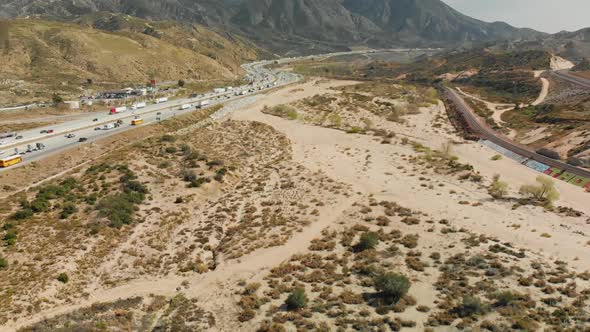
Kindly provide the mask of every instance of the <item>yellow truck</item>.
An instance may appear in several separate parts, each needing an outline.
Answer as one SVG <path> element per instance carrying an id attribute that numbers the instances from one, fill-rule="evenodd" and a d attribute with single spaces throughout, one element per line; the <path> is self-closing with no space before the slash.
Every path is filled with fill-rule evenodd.
<path id="1" fill-rule="evenodd" d="M 138 126 L 136 125 L 141 125 L 143 123 L 143 119 L 139 118 L 138 119 L 134 119 L 131 121 L 131 125 Z"/>
<path id="2" fill-rule="evenodd" d="M 0 160 L 0 167 L 3 168 L 11 166 L 22 162 L 23 160 L 21 156 L 19 155 L 15 155 L 13 156 L 2 158 Z"/>

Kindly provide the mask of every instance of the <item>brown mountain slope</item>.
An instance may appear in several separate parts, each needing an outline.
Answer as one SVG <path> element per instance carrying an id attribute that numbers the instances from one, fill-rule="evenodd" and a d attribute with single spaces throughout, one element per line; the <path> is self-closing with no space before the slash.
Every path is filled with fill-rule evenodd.
<path id="1" fill-rule="evenodd" d="M 149 23 L 122 14 L 115 19 L 128 23 L 108 26 L 112 18 L 105 17 L 88 19 L 78 24 L 70 24 L 50 21 L 19 19 L 10 21 L 9 44 L 0 55 L 0 72 L 6 80 L 0 82 L 4 103 L 15 102 L 33 97 L 42 98 L 54 92 L 69 95 L 79 93 L 81 85 L 89 78 L 96 83 L 106 83 L 115 84 L 143 82 L 153 77 L 159 81 L 184 79 L 231 80 L 242 74 L 240 64 L 257 58 L 257 51 L 243 40 L 217 34 L 200 26 L 179 26 L 173 23 Z M 93 28 L 98 25 L 101 29 Z"/>

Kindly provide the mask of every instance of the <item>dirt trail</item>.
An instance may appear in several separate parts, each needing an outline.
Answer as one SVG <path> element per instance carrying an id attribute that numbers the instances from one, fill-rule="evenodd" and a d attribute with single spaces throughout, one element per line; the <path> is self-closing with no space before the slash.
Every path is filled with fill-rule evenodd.
<path id="1" fill-rule="evenodd" d="M 540 94 L 538 97 L 532 104 L 534 106 L 542 104 L 545 100 L 549 92 L 550 83 L 549 82 L 546 78 L 540 78 L 540 79 L 542 83 L 542 89 Z"/>

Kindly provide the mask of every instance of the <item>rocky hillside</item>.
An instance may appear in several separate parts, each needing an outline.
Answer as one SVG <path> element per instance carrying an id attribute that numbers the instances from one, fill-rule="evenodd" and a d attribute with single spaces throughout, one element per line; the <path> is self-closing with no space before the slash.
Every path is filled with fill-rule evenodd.
<path id="1" fill-rule="evenodd" d="M 545 35 L 529 29 L 518 29 L 503 23 L 486 23 L 461 14 L 439 0 L 218 0 L 169 0 L 163 1 L 139 0 L 0 0 L 0 16 L 18 16 L 37 14 L 64 17 L 90 13 L 98 10 L 123 13 L 150 19 L 170 19 L 183 22 L 197 23 L 225 30 L 238 31 L 259 44 L 277 53 L 299 53 L 320 52 L 326 50 L 345 49 L 350 46 L 365 45 L 379 47 L 385 47 L 405 45 L 412 46 L 451 46 L 479 41 L 489 41 L 501 39 L 515 40 L 536 38 Z"/>
<path id="2" fill-rule="evenodd" d="M 0 72 L 11 80 L 0 82 L 3 91 L 2 98 L 17 101 L 19 96 L 24 98 L 47 94 L 57 91 L 66 94 L 80 93 L 80 86 L 90 79 L 96 84 L 111 84 L 115 87 L 128 82 L 144 82 L 151 78 L 163 81 L 212 79 L 231 80 L 238 78 L 243 73 L 239 64 L 258 58 L 258 53 L 251 45 L 240 38 L 228 34 L 221 35 L 197 25 L 181 26 L 170 22 L 152 23 L 124 15 L 96 14 L 76 19 L 76 23 L 64 23 L 34 19 L 18 19 L 10 21 L 8 44 L 0 54 Z"/>

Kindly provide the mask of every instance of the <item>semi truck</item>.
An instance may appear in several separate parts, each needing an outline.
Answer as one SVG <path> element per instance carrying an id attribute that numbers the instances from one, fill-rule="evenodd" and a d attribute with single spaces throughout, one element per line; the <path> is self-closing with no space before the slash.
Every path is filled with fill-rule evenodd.
<path id="1" fill-rule="evenodd" d="M 0 133 L 0 139 L 4 138 L 8 138 L 17 136 L 17 133 L 15 132 L 9 132 L 5 133 Z"/>
<path id="2" fill-rule="evenodd" d="M 168 97 L 162 97 L 155 100 L 156 104 L 163 103 L 168 101 Z"/>
<path id="3" fill-rule="evenodd" d="M 226 89 L 224 88 L 216 88 L 212 91 L 214 91 L 214 93 L 222 93 L 226 92 Z"/>
<path id="4" fill-rule="evenodd" d="M 147 106 L 146 102 L 137 102 L 139 103 L 134 103 L 132 107 L 133 110 L 142 109 L 140 108 L 145 108 Z"/>
<path id="5" fill-rule="evenodd" d="M 201 100 L 203 101 L 198 101 L 196 104 L 196 108 L 202 108 L 207 106 L 211 103 L 210 102 L 209 100 Z"/>
<path id="6" fill-rule="evenodd" d="M 127 107 L 125 106 L 122 106 L 118 107 L 114 107 L 110 109 L 110 113 L 108 114 L 114 114 L 121 113 L 127 111 Z"/>

